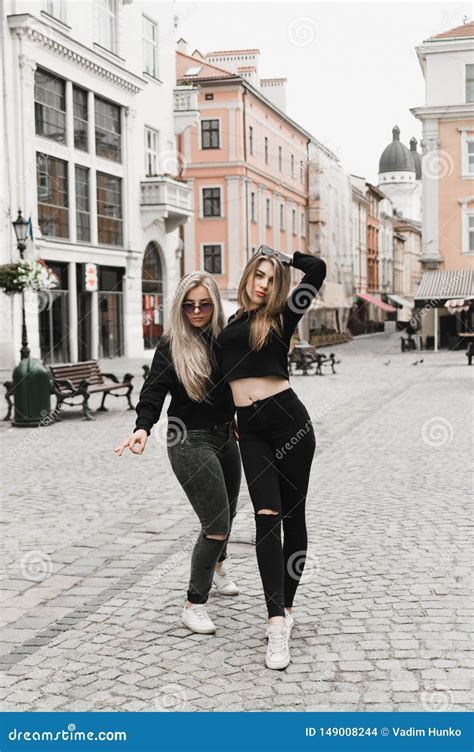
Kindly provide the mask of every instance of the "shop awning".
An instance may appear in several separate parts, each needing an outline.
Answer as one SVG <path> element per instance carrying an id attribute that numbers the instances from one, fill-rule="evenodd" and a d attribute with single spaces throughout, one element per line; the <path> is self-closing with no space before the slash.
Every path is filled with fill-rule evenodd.
<path id="1" fill-rule="evenodd" d="M 467 298 L 474 295 L 474 271 L 465 269 L 463 270 L 451 270 L 447 271 L 435 270 L 429 270 L 423 273 L 419 286 L 414 296 L 414 300 L 431 300 L 433 299 L 446 300 L 458 298 Z"/>
<path id="2" fill-rule="evenodd" d="M 390 305 L 385 303 L 379 298 L 375 296 L 371 295 L 367 293 L 363 294 L 359 293 L 355 296 L 364 301 L 370 303 L 378 307 L 387 312 L 396 312 L 397 310 L 396 308 Z"/>
<path id="3" fill-rule="evenodd" d="M 330 282 L 325 281 L 322 286 L 318 297 L 313 302 L 309 310 L 317 311 L 320 310 L 335 310 L 343 308 L 350 309 L 352 306 L 350 301 L 345 294 L 342 283 Z"/>
<path id="4" fill-rule="evenodd" d="M 467 298 L 461 298 L 451 299 L 446 301 L 445 306 L 451 314 L 458 313 L 462 311 L 468 311 L 474 301 L 474 296 L 470 296 Z"/>
<path id="5" fill-rule="evenodd" d="M 398 295 L 394 294 L 388 294 L 387 292 L 387 296 L 390 300 L 396 304 L 400 305 L 402 307 L 407 307 L 411 309 L 415 307 L 414 303 Z"/>

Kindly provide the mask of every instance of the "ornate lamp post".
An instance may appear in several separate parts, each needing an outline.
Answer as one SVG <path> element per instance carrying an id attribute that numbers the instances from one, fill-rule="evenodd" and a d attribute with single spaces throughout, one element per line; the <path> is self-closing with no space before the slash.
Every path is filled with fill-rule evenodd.
<path id="1" fill-rule="evenodd" d="M 22 262 L 24 259 L 24 252 L 26 249 L 26 243 L 28 231 L 28 223 L 22 216 L 22 211 L 19 209 L 17 219 L 12 223 L 13 225 L 17 241 L 17 246 Z M 20 352 L 22 361 L 30 356 L 30 351 L 28 346 L 25 313 L 25 303 L 24 290 L 22 293 L 22 347 Z"/>
<path id="2" fill-rule="evenodd" d="M 44 425 L 50 414 L 50 394 L 51 390 L 49 375 L 41 360 L 30 357 L 30 350 L 28 346 L 26 325 L 24 288 L 22 290 L 22 336 L 21 361 L 15 368 L 12 375 L 11 387 L 8 387 L 8 391 L 14 398 L 14 418 L 12 422 L 14 426 L 30 427 Z M 20 209 L 17 218 L 13 223 L 18 248 L 22 262 L 24 261 L 24 254 L 28 231 L 28 222 L 22 216 Z"/>

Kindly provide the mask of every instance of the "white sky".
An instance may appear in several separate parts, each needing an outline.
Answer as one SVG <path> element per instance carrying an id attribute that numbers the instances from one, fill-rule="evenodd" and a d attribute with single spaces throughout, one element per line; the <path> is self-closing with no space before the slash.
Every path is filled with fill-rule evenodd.
<path id="1" fill-rule="evenodd" d="M 409 108 L 424 105 L 424 80 L 415 49 L 424 39 L 463 23 L 464 17 L 472 18 L 472 4 L 468 2 L 276 2 L 181 2 L 177 0 L 173 3 L 179 18 L 177 36 L 186 39 L 190 55 L 197 47 L 203 54 L 213 50 L 258 48 L 260 52 L 259 77 L 287 77 L 287 114 L 333 151 L 340 158 L 345 169 L 377 184 L 378 162 L 382 150 L 392 139 L 391 128 L 396 124 L 401 128 L 401 139 L 408 148 L 411 136 L 421 139 L 421 123 L 413 117 Z"/>

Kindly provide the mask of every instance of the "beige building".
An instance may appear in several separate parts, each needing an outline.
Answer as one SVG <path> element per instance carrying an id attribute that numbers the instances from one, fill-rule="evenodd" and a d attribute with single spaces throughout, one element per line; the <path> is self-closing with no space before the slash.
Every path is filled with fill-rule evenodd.
<path id="1" fill-rule="evenodd" d="M 425 40 L 416 50 L 425 80 L 425 104 L 411 111 L 423 124 L 422 157 L 422 261 L 423 277 L 415 295 L 422 335 L 435 349 L 466 344 L 467 338 L 459 336 L 472 331 L 474 287 L 474 21 Z"/>

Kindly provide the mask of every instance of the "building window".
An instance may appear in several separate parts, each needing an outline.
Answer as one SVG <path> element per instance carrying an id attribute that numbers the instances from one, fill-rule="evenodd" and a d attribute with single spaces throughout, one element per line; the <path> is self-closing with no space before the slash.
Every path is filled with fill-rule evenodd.
<path id="1" fill-rule="evenodd" d="M 43 235 L 50 237 L 69 238 L 68 218 L 68 199 L 67 162 L 37 152 L 36 158 L 37 174 L 38 218 L 39 226 Z"/>
<path id="2" fill-rule="evenodd" d="M 304 181 L 304 164 L 302 160 L 300 162 L 300 182 L 303 183 Z"/>
<path id="3" fill-rule="evenodd" d="M 203 200 L 203 217 L 221 217 L 221 189 L 217 187 L 218 188 L 203 188 L 202 194 Z"/>
<path id="4" fill-rule="evenodd" d="M 62 0 L 46 0 L 46 11 L 48 14 L 61 21 L 64 22 L 66 21 L 66 3 Z"/>
<path id="5" fill-rule="evenodd" d="M 264 149 L 265 163 L 268 164 L 269 158 L 268 138 L 269 137 L 265 137 L 264 140 Z"/>
<path id="6" fill-rule="evenodd" d="M 35 100 L 35 128 L 36 134 L 58 142 L 66 142 L 66 117 L 65 80 L 40 69 L 36 69 L 35 74 L 34 96 Z"/>
<path id="7" fill-rule="evenodd" d="M 256 196 L 255 192 L 251 192 L 251 220 L 252 222 L 256 222 Z"/>
<path id="8" fill-rule="evenodd" d="M 270 199 L 266 199 L 266 226 L 269 227 L 271 226 L 271 213 L 270 208 L 271 210 L 270 203 Z"/>
<path id="9" fill-rule="evenodd" d="M 76 209 L 76 221 L 77 241 L 90 242 L 90 212 L 89 189 L 89 170 L 83 166 L 75 165 L 75 172 Z"/>
<path id="10" fill-rule="evenodd" d="M 466 143 L 466 161 L 465 159 L 466 167 L 466 174 L 470 176 L 474 176 L 474 140 L 468 140 Z"/>
<path id="11" fill-rule="evenodd" d="M 98 232 L 98 244 L 123 246 L 123 241 L 122 196 L 122 183 L 121 178 L 106 174 L 97 172 L 97 210 Z"/>
<path id="12" fill-rule="evenodd" d="M 249 151 L 250 155 L 254 155 L 254 144 L 253 127 L 249 125 Z"/>
<path id="13" fill-rule="evenodd" d="M 98 298 L 99 320 L 99 358 L 110 358 L 123 355 L 123 285 L 124 269 L 117 267 L 109 267 L 100 265 L 99 270 L 99 287 Z"/>
<path id="14" fill-rule="evenodd" d="M 301 237 L 305 237 L 306 236 L 305 223 L 305 214 L 303 213 L 301 213 L 301 218 L 300 233 Z"/>
<path id="15" fill-rule="evenodd" d="M 84 89 L 74 86 L 73 89 L 73 109 L 74 131 L 74 147 L 81 150 L 86 151 L 88 150 L 88 113 L 87 104 L 88 94 Z"/>
<path id="16" fill-rule="evenodd" d="M 467 64 L 466 67 L 466 103 L 474 102 L 474 64 Z"/>
<path id="17" fill-rule="evenodd" d="M 144 72 L 155 78 L 158 78 L 157 61 L 158 25 L 143 15 L 142 19 L 143 23 L 143 68 Z"/>
<path id="18" fill-rule="evenodd" d="M 295 235 L 297 234 L 296 223 L 296 211 L 294 208 L 292 211 L 292 234 Z"/>
<path id="19" fill-rule="evenodd" d="M 464 247 L 468 253 L 474 253 L 474 210 L 467 210 L 467 236 L 466 241 Z"/>
<path id="20" fill-rule="evenodd" d="M 145 127 L 145 169 L 147 177 L 158 175 L 158 160 L 159 138 L 159 133 L 151 128 Z"/>
<path id="21" fill-rule="evenodd" d="M 222 274 L 222 250 L 221 245 L 217 244 L 212 245 L 203 245 L 203 256 L 204 270 L 209 273 L 214 274 Z"/>
<path id="22" fill-rule="evenodd" d="M 121 110 L 119 106 L 111 102 L 101 99 L 96 94 L 95 99 L 95 130 L 96 152 L 97 156 L 119 162 L 121 161 Z"/>
<path id="23" fill-rule="evenodd" d="M 284 204 L 280 204 L 280 230 L 282 231 L 285 229 L 284 224 Z"/>
<path id="24" fill-rule="evenodd" d="M 98 32 L 99 44 L 105 48 L 115 53 L 117 52 L 117 0 L 98 0 L 99 27 Z"/>
<path id="25" fill-rule="evenodd" d="M 282 170 L 282 148 L 280 145 L 278 148 L 278 168 L 281 173 Z"/>
<path id="26" fill-rule="evenodd" d="M 215 119 L 201 120 L 201 149 L 209 149 L 220 148 L 220 143 L 219 120 Z"/>
<path id="27" fill-rule="evenodd" d="M 295 163 L 294 156 L 292 153 L 291 158 L 291 177 L 294 178 L 295 176 Z"/>

